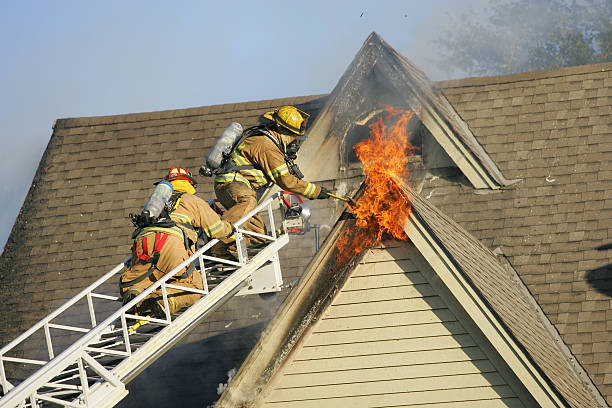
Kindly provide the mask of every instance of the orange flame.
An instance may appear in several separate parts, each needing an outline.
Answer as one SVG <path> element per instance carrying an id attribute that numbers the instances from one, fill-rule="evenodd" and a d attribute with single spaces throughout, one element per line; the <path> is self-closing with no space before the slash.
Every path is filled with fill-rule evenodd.
<path id="1" fill-rule="evenodd" d="M 340 252 L 340 256 L 345 261 L 360 252 L 368 246 L 379 242 L 384 234 L 389 234 L 400 241 L 408 238 L 403 229 L 404 221 L 410 212 L 410 203 L 404 196 L 397 185 L 395 178 L 406 179 L 409 174 L 407 166 L 409 158 L 418 147 L 411 145 L 408 140 L 410 135 L 406 127 L 416 114 L 412 111 L 389 106 L 385 106 L 384 114 L 380 116 L 376 122 L 370 125 L 370 138 L 360 142 L 354 147 L 357 156 L 362 163 L 366 187 L 362 196 L 358 199 L 356 207 L 351 210 L 357 219 L 356 225 L 361 228 L 357 231 L 347 231 L 339 240 L 337 246 Z"/>

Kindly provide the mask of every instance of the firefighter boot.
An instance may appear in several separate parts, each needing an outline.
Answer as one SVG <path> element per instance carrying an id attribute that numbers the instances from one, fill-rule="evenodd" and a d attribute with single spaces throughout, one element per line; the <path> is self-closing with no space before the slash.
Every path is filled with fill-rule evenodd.
<path id="1" fill-rule="evenodd" d="M 148 316 L 160 319 L 166 319 L 166 313 L 164 308 L 160 302 L 163 300 L 157 300 L 153 298 L 145 298 L 137 308 L 138 314 L 141 316 Z M 173 299 L 169 298 L 169 302 L 171 303 Z"/>
<path id="2" fill-rule="evenodd" d="M 125 291 L 122 296 L 123 298 L 122 304 L 125 305 L 131 301 L 139 295 L 142 291 L 142 290 L 137 289 L 133 288 Z"/>

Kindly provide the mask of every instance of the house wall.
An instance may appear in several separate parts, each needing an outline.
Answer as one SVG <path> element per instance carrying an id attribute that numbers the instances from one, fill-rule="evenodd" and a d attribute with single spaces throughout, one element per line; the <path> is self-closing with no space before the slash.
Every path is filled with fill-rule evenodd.
<path id="1" fill-rule="evenodd" d="M 412 244 L 403 243 L 395 248 L 377 248 L 369 251 L 319 320 L 314 324 L 284 365 L 266 387 L 257 403 L 257 407 L 324 407 L 421 406 L 434 403 L 438 407 L 519 407 L 536 406 L 509 371 L 492 353 L 490 346 L 464 321 L 465 317 L 460 310 L 446 299 L 447 295 L 430 283 L 427 277 L 415 264 L 412 258 L 418 256 Z"/>

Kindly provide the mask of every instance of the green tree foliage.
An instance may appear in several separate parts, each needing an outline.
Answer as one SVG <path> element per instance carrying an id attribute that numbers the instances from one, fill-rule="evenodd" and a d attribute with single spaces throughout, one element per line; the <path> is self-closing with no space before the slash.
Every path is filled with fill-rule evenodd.
<path id="1" fill-rule="evenodd" d="M 439 62 L 451 70 L 460 70 L 472 75 L 488 75 L 521 72 L 612 61 L 612 0 L 519 0 L 509 1 L 493 0 L 491 7 L 485 10 L 486 18 L 480 22 L 475 14 L 451 17 L 452 23 L 436 41 L 446 55 Z"/>

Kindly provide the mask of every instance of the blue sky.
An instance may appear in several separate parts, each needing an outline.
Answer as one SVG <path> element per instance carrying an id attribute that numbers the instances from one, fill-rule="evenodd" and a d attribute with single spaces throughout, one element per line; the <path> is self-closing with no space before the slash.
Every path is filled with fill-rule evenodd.
<path id="1" fill-rule="evenodd" d="M 56 1 L 0 0 L 0 50 L 2 57 L 0 68 L 0 175 L 0 197 L 4 209 L 0 214 L 0 248 L 3 248 L 51 135 L 54 119 L 61 118 L 131 113 L 326 93 L 330 92 L 369 34 L 374 30 L 399 52 L 411 59 L 433 79 L 446 79 L 449 75 L 435 63 L 437 49 L 433 41 L 450 22 L 449 16 L 482 9 L 489 0 L 371 1 L 197 1 Z"/>

